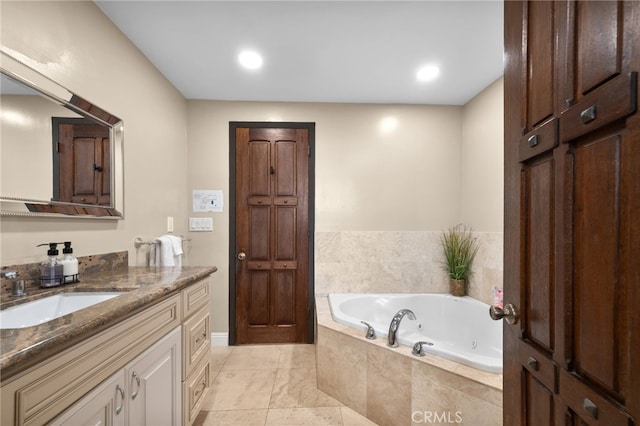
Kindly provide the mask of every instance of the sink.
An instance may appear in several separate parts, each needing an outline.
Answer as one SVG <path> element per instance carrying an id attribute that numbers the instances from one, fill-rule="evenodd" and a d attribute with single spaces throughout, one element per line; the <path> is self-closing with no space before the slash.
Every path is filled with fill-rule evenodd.
<path id="1" fill-rule="evenodd" d="M 118 296 L 125 293 L 121 292 L 72 292 L 53 295 L 8 308 L 0 311 L 0 329 L 15 328 L 23 328 L 38 325 L 79 310 L 102 302 Z"/>

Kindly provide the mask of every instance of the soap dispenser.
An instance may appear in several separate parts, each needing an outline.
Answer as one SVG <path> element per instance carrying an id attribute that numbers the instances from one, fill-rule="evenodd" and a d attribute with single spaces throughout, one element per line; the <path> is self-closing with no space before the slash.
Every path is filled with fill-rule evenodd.
<path id="1" fill-rule="evenodd" d="M 57 243 L 50 243 L 46 244 L 41 244 L 38 246 L 48 245 L 49 249 L 47 252 L 48 259 L 40 264 L 40 285 L 45 288 L 58 286 L 62 284 L 64 280 L 63 269 L 63 265 L 58 261 L 57 257 L 59 253 L 57 249 Z"/>
<path id="2" fill-rule="evenodd" d="M 63 254 L 63 258 L 60 262 L 63 266 L 64 283 L 74 283 L 78 281 L 78 262 L 77 258 L 73 254 L 73 250 L 71 246 L 71 242 L 64 242 Z"/>

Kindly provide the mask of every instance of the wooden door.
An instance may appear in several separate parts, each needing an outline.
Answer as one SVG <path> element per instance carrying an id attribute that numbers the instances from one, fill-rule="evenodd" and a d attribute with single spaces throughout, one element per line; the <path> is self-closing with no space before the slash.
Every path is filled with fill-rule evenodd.
<path id="1" fill-rule="evenodd" d="M 288 128 L 278 122 L 279 127 L 236 127 L 233 135 L 235 158 L 235 234 L 233 251 L 235 303 L 235 343 L 282 343 L 305 342 L 310 341 L 312 283 L 310 279 L 310 187 L 309 182 L 310 128 Z"/>
<path id="2" fill-rule="evenodd" d="M 111 205 L 110 144 L 110 132 L 108 127 L 102 125 L 90 123 L 83 119 L 53 118 L 54 140 L 57 152 L 57 157 L 54 163 L 54 175 L 56 176 L 54 190 L 54 200 L 59 201 L 86 204 Z"/>
<path id="3" fill-rule="evenodd" d="M 590 1 L 523 2 L 505 1 L 505 302 L 514 306 L 519 315 L 517 323 L 504 328 L 504 425 L 633 425 L 640 421 L 640 273 L 640 213 L 640 119 L 636 112 L 637 78 L 640 62 L 640 11 L 639 2 Z"/>

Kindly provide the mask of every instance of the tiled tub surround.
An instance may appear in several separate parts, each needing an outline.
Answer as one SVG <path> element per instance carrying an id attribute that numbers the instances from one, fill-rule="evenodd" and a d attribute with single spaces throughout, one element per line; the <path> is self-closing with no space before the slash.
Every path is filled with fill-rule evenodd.
<path id="1" fill-rule="evenodd" d="M 125 267 L 112 270 L 86 271 L 81 277 L 81 282 L 52 289 L 42 289 L 32 288 L 27 297 L 17 299 L 6 297 L 4 293 L 0 310 L 15 303 L 38 299 L 57 292 L 90 291 L 122 291 L 127 293 L 96 305 L 72 313 L 37 326 L 15 329 L 0 329 L 0 374 L 4 380 L 17 373 L 133 315 L 215 272 L 216 267 L 185 267 L 181 268 L 165 267 Z"/>
<path id="2" fill-rule="evenodd" d="M 316 297 L 317 319 L 317 383 L 319 389 L 380 425 L 457 424 L 479 426 L 496 426 L 502 424 L 502 375 L 485 372 L 429 354 L 419 357 L 412 355 L 409 347 L 388 348 L 385 339 L 367 340 L 364 336 L 364 329 L 360 331 L 333 321 L 326 297 Z"/>
<path id="3" fill-rule="evenodd" d="M 443 257 L 440 242 L 441 231 L 341 231 L 337 232 L 315 232 L 315 294 L 344 293 L 449 293 L 448 278 L 442 268 Z M 468 295 L 487 304 L 493 304 L 492 286 L 502 287 L 503 255 L 503 234 L 499 232 L 474 232 L 474 236 L 479 240 L 480 246 L 472 268 L 473 274 L 469 281 Z"/>

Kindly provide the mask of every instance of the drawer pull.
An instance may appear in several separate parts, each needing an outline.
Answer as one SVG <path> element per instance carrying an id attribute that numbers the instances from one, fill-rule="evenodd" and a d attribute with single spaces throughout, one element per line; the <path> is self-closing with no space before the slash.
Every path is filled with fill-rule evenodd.
<path id="1" fill-rule="evenodd" d="M 583 124 L 587 124 L 593 121 L 597 118 L 597 111 L 596 106 L 591 106 L 580 113 L 580 118 Z"/>
<path id="2" fill-rule="evenodd" d="M 590 399 L 586 398 L 585 398 L 583 402 L 583 407 L 593 418 L 597 420 L 598 416 L 598 409 L 597 405 L 593 403 Z"/>
<path id="3" fill-rule="evenodd" d="M 120 405 L 115 408 L 115 414 L 118 415 L 122 412 L 124 406 L 125 394 L 124 390 L 119 384 L 117 385 L 116 386 L 116 395 L 115 399 L 117 400 L 118 396 L 119 393 L 122 401 Z"/>
<path id="4" fill-rule="evenodd" d="M 530 136 L 527 140 L 530 148 L 533 148 L 538 145 L 539 141 L 539 137 L 536 133 L 535 135 Z"/>
<path id="5" fill-rule="evenodd" d="M 132 375 L 132 383 L 134 379 L 135 380 L 137 386 L 136 391 L 131 394 L 131 399 L 134 400 L 135 400 L 139 393 L 140 387 L 140 378 L 136 372 L 133 372 Z M 133 389 L 133 384 L 132 387 Z"/>
<path id="6" fill-rule="evenodd" d="M 535 371 L 538 371 L 539 367 L 538 361 L 533 357 L 529 357 L 528 361 L 528 365 Z"/>

